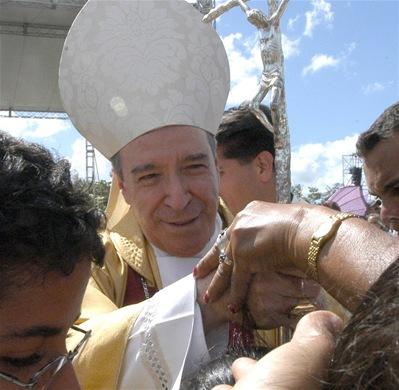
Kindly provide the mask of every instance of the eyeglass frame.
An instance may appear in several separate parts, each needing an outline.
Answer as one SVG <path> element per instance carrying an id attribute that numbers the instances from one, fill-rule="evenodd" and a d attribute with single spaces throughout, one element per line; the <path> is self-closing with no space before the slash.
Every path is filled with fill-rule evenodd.
<path id="1" fill-rule="evenodd" d="M 72 326 L 71 329 L 80 332 L 84 334 L 83 338 L 79 342 L 72 351 L 67 352 L 67 354 L 61 355 L 52 360 L 40 369 L 30 378 L 28 382 L 24 382 L 11 375 L 4 373 L 0 372 L 0 379 L 2 379 L 12 383 L 24 389 L 33 390 L 39 381 L 40 377 L 48 370 L 48 368 L 55 364 L 55 362 L 59 361 L 59 365 L 49 379 L 49 383 L 57 375 L 66 364 L 74 359 L 91 335 L 92 330 L 85 330 L 80 328 L 76 326 Z"/>

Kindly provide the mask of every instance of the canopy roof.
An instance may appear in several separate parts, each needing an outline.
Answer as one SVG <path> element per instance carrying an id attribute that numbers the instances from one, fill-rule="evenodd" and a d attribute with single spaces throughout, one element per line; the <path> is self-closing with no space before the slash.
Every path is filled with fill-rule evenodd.
<path id="1" fill-rule="evenodd" d="M 366 216 L 369 206 L 369 204 L 366 199 L 369 195 L 367 189 L 361 186 L 349 185 L 338 189 L 337 191 L 332 194 L 326 202 L 326 205 L 332 208 L 339 208 L 340 211 L 352 213 L 362 216 Z"/>
<path id="2" fill-rule="evenodd" d="M 58 88 L 58 71 L 59 61 L 65 37 L 73 20 L 86 0 L 0 0 L 0 110 L 61 112 L 63 111 Z"/>

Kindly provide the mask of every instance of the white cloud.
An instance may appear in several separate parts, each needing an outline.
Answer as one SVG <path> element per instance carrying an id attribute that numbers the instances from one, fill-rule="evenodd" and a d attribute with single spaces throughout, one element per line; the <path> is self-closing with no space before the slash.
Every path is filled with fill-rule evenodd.
<path id="1" fill-rule="evenodd" d="M 243 101 L 252 99 L 257 90 L 260 77 L 262 73 L 263 67 L 261 58 L 257 32 L 246 38 L 240 33 L 233 33 L 222 38 L 226 50 L 230 65 L 231 83 L 231 87 L 227 104 L 229 106 L 241 104 Z M 283 34 L 282 39 L 283 50 L 286 59 L 299 55 L 299 50 L 300 38 L 292 41 Z"/>
<path id="2" fill-rule="evenodd" d="M 331 3 L 325 0 L 312 0 L 311 3 L 313 7 L 311 11 L 307 11 L 305 14 L 306 21 L 304 33 L 305 36 L 312 37 L 314 28 L 321 24 L 327 25 L 326 26 L 331 28 L 334 17 L 334 13 L 331 9 Z"/>
<path id="3" fill-rule="evenodd" d="M 72 170 L 73 170 L 82 178 L 86 178 L 86 162 L 85 157 L 86 153 L 85 138 L 80 137 L 71 145 L 72 151 L 72 155 L 68 157 L 69 162 L 70 160 Z M 99 178 L 105 180 L 110 181 L 111 164 L 99 151 L 95 150 L 96 161 L 98 172 Z"/>
<path id="4" fill-rule="evenodd" d="M 294 18 L 290 18 L 288 21 L 287 26 L 289 30 L 293 30 L 295 25 L 298 21 L 300 19 L 300 15 L 298 13 Z"/>
<path id="5" fill-rule="evenodd" d="M 305 76 L 309 73 L 314 73 L 324 68 L 329 67 L 337 67 L 342 59 L 332 56 L 331 56 L 324 54 L 317 54 L 312 57 L 310 64 L 303 68 L 302 73 L 303 76 Z"/>
<path id="6" fill-rule="evenodd" d="M 323 191 L 327 186 L 332 186 L 333 184 L 342 182 L 342 156 L 355 153 L 356 149 L 355 145 L 359 135 L 355 134 L 341 139 L 324 143 L 305 144 L 293 149 L 291 159 L 291 164 L 292 180 L 294 184 L 300 184 L 307 187 L 314 186 Z"/>
<path id="7" fill-rule="evenodd" d="M 376 92 L 383 91 L 385 88 L 383 84 L 379 82 L 374 82 L 362 87 L 362 90 L 365 95 L 368 95 Z"/>
<path id="8" fill-rule="evenodd" d="M 300 54 L 299 46 L 300 42 L 300 38 L 294 40 L 290 40 L 286 35 L 282 34 L 282 43 L 283 51 L 285 59 L 296 56 Z"/>
<path id="9" fill-rule="evenodd" d="M 345 48 L 341 51 L 339 55 L 337 56 L 322 54 L 315 54 L 311 59 L 310 64 L 304 67 L 302 71 L 302 76 L 305 76 L 309 74 L 312 74 L 322 69 L 327 68 L 335 68 L 339 67 L 343 69 L 343 71 L 347 73 L 349 68 L 353 67 L 353 63 L 350 59 L 351 53 L 355 50 L 357 46 L 356 42 L 351 42 L 346 44 L 345 43 Z"/>
<path id="10" fill-rule="evenodd" d="M 231 88 L 227 104 L 229 106 L 239 104 L 246 100 L 250 100 L 255 94 L 257 89 L 258 81 L 262 72 L 262 63 L 260 55 L 260 51 L 258 46 L 257 35 L 255 34 L 244 40 L 241 33 L 234 33 L 222 38 L 229 59 L 231 78 Z"/>
<path id="11" fill-rule="evenodd" d="M 29 138 L 27 137 L 40 139 L 52 137 L 68 130 L 70 127 L 69 121 L 52 119 L 36 119 L 14 118 L 0 118 L 0 129 L 6 131 L 16 137 Z"/>
<path id="12" fill-rule="evenodd" d="M 364 95 L 369 95 L 374 93 L 381 92 L 388 88 L 390 86 L 394 84 L 393 81 L 389 81 L 391 82 L 374 82 L 370 83 L 365 86 L 362 86 L 362 91 Z"/>
<path id="13" fill-rule="evenodd" d="M 344 52 L 343 51 L 343 56 L 347 57 L 348 56 L 356 49 L 357 45 L 357 43 L 353 41 L 346 45 L 346 48 Z"/>

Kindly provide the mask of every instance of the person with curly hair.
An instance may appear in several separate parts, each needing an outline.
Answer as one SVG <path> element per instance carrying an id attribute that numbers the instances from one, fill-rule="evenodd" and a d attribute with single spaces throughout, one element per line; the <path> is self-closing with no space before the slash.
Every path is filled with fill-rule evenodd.
<path id="1" fill-rule="evenodd" d="M 89 276 L 91 263 L 102 265 L 104 253 L 103 245 L 96 231 L 102 226 L 103 215 L 92 208 L 90 198 L 82 191 L 74 187 L 71 181 L 70 166 L 67 160 L 54 158 L 50 152 L 40 145 L 25 142 L 0 131 L 0 349 L 0 389 L 31 388 L 43 388 L 50 385 L 54 388 L 74 390 L 80 388 L 70 362 L 83 346 L 90 333 L 74 327 L 81 339 L 74 351 L 67 351 L 65 341 L 67 333 L 79 316 L 81 303 Z"/>

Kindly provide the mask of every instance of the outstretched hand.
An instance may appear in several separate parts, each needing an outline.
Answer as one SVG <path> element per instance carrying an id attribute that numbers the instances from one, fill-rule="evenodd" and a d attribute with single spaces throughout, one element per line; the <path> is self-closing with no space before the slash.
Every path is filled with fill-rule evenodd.
<path id="1" fill-rule="evenodd" d="M 238 311 L 245 302 L 252 276 L 256 274 L 262 274 L 293 267 L 289 257 L 289 248 L 294 240 L 300 207 L 289 205 L 274 204 L 256 201 L 251 203 L 242 211 L 238 214 L 227 232 L 228 243 L 225 251 L 230 262 L 219 262 L 220 251 L 215 245 L 198 264 L 195 271 L 195 278 L 203 278 L 213 270 L 217 269 L 207 291 L 205 300 L 211 302 L 216 300 L 231 286 L 230 301 Z"/>
<path id="2" fill-rule="evenodd" d="M 233 387 L 226 385 L 215 386 L 214 390 L 243 389 L 266 390 L 299 389 L 316 390 L 320 389 L 329 361 L 334 349 L 336 336 L 342 331 L 343 323 L 339 317 L 329 311 L 317 311 L 306 315 L 299 322 L 291 341 L 275 349 L 257 362 L 248 358 L 240 358 L 233 363 L 232 370 L 236 383 Z"/>

